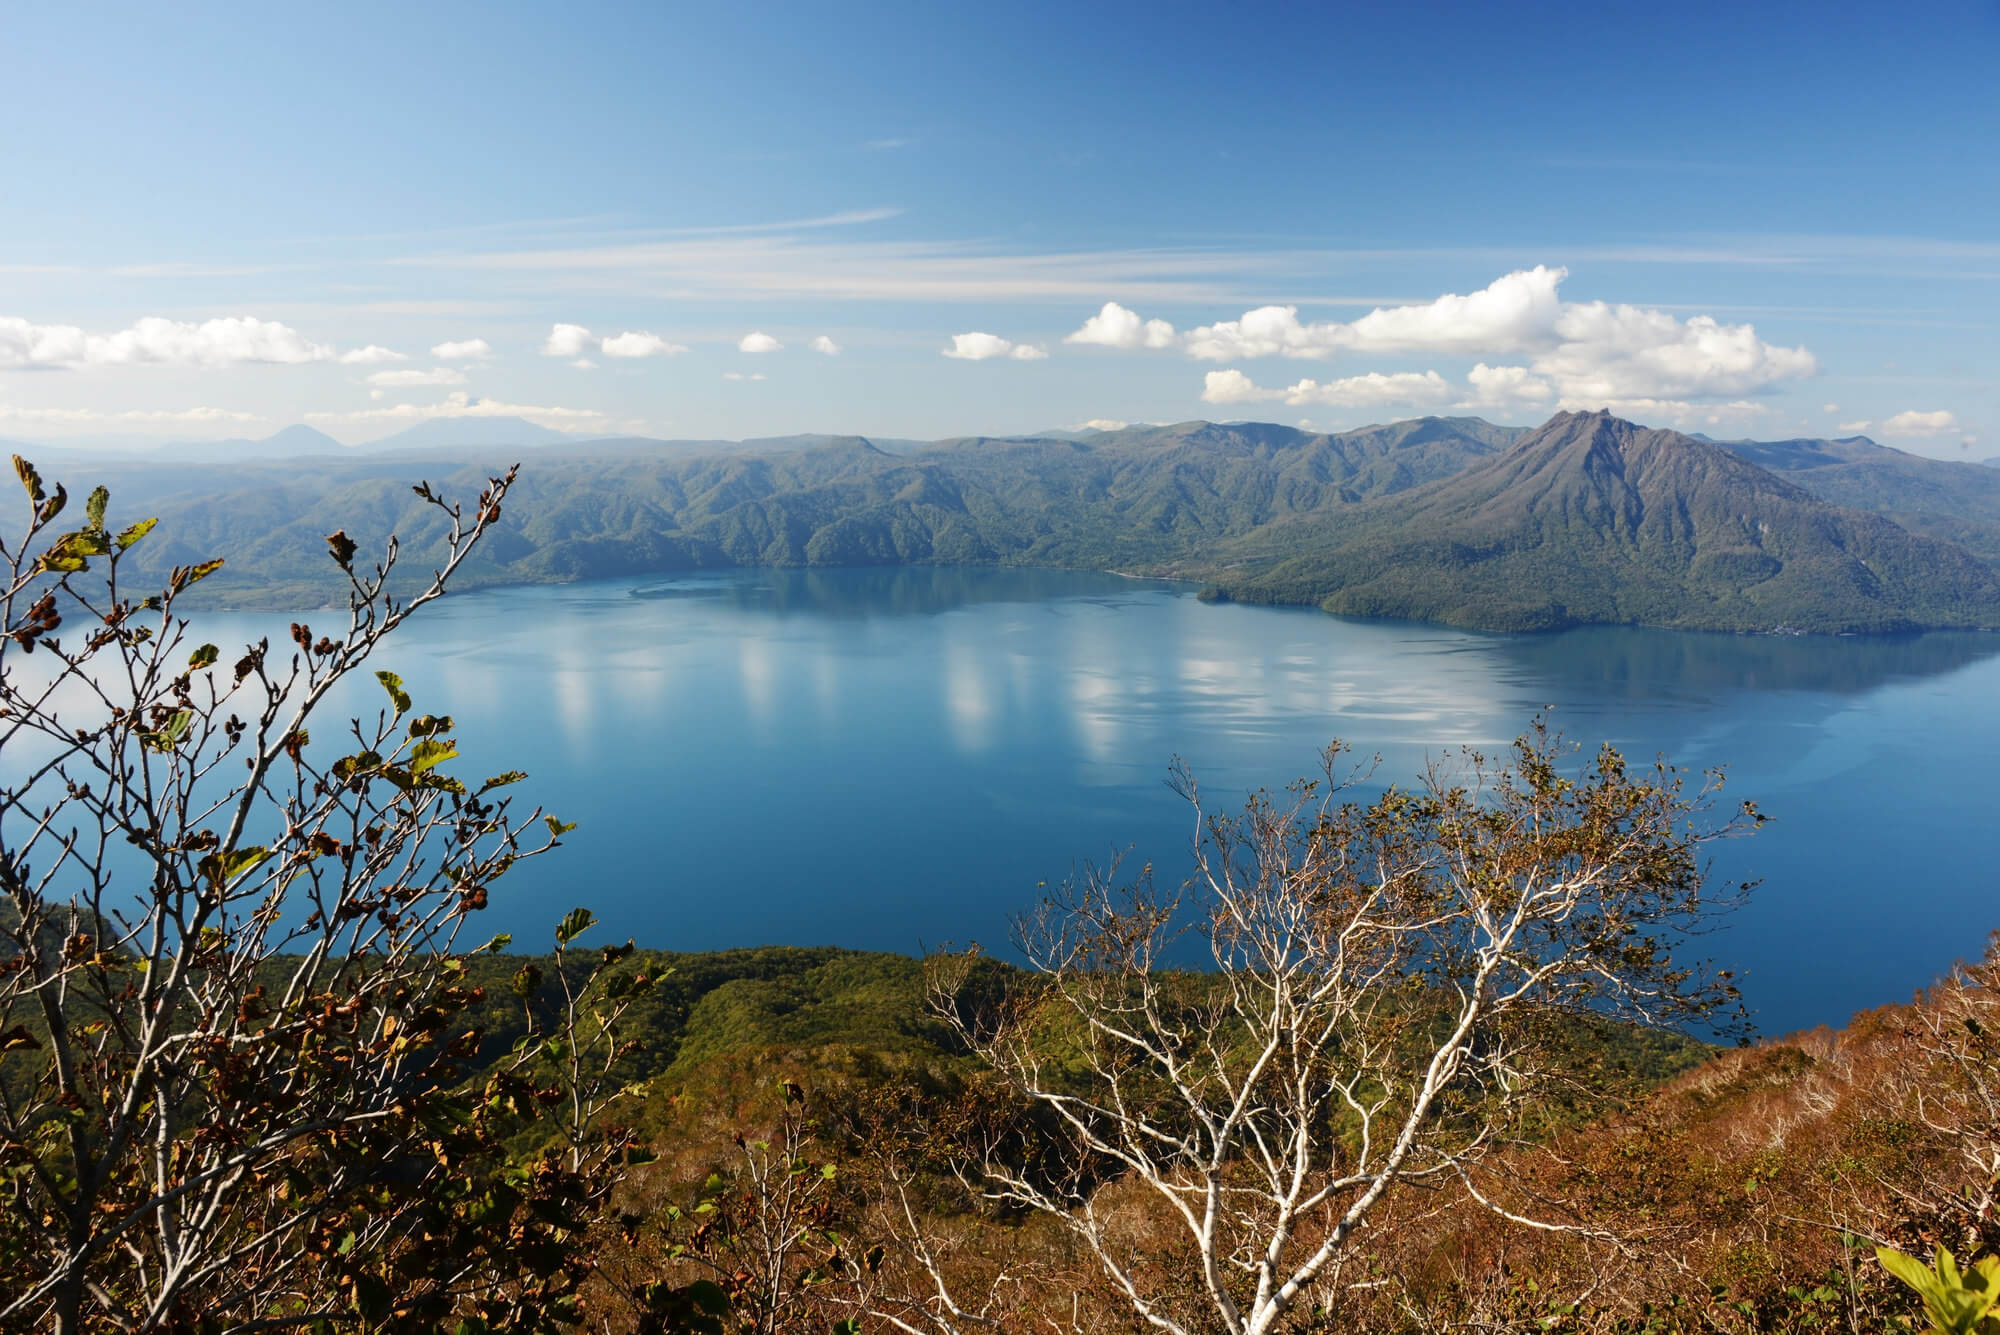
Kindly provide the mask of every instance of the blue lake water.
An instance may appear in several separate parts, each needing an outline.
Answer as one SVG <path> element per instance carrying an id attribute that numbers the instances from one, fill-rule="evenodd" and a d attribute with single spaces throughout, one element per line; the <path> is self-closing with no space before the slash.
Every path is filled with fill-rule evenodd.
<path id="1" fill-rule="evenodd" d="M 1504 746 L 1542 709 L 1574 739 L 1692 768 L 1727 766 L 1727 798 L 1753 797 L 1775 820 L 1761 835 L 1719 848 L 1715 875 L 1764 883 L 1706 947 L 1739 973 L 1765 1033 L 1845 1020 L 1854 1009 L 1904 999 L 2000 926 L 1992 852 L 1995 761 L 2000 752 L 2000 637 L 1952 634 L 1881 640 L 1720 636 L 1615 628 L 1520 638 L 1196 601 L 1188 587 L 1062 572 L 911 569 L 887 571 L 764 571 L 459 593 L 420 613 L 381 653 L 426 710 L 459 718 L 464 775 L 521 767 L 533 776 L 518 792 L 580 826 L 558 852 L 507 877 L 486 918 L 536 948 L 562 909 L 588 903 L 616 936 L 671 950 L 817 942 L 912 952 L 949 941 L 1004 945 L 1010 915 L 1035 903 L 1038 884 L 1127 849 L 1173 876 L 1185 866 L 1191 823 L 1164 781 L 1171 758 L 1182 756 L 1214 798 L 1306 775 L 1333 737 L 1383 757 L 1381 778 L 1402 781 L 1459 745 Z M 284 637 L 284 618 L 202 616 L 203 638 Z M 376 709 L 377 687 L 334 703 Z"/>

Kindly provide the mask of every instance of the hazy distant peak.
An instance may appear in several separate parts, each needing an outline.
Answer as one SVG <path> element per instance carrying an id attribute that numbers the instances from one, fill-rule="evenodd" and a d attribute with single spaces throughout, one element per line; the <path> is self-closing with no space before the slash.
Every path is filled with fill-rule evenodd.
<path id="1" fill-rule="evenodd" d="M 330 453 L 344 451 L 346 447 L 329 435 L 305 424 L 295 424 L 253 443 L 268 454 L 277 455 Z"/>
<path id="2" fill-rule="evenodd" d="M 479 417 L 461 416 L 434 418 L 388 436 L 367 443 L 359 448 L 375 451 L 505 445 L 545 445 L 572 442 L 577 438 L 517 417 Z"/>

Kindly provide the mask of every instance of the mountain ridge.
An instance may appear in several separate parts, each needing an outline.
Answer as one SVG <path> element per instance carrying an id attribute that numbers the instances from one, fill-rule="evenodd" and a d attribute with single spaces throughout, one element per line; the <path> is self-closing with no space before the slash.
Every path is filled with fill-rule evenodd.
<path id="1" fill-rule="evenodd" d="M 1561 413 L 1499 455 L 1455 475 L 1355 507 L 1334 528 L 1314 519 L 1277 527 L 1226 547 L 1211 576 L 1215 595 L 1253 601 L 1309 603 L 1340 614 L 1407 618 L 1498 630 L 1543 629 L 1586 623 L 1639 623 L 1673 627 L 1755 631 L 1875 632 L 1937 627 L 2000 628 L 2000 573 L 1955 544 L 1910 533 L 1881 515 L 1840 507 L 1719 445 L 1597 413 Z"/>

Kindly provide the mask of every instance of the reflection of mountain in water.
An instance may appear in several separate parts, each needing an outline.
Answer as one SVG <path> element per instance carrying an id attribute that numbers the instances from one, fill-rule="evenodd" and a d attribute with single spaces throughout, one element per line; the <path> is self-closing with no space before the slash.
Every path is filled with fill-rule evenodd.
<path id="1" fill-rule="evenodd" d="M 1895 679 L 1934 676 L 1955 671 L 2000 653 L 2000 635 L 1976 632 L 1943 632 L 1906 636 L 1813 637 L 1701 633 L 1625 627 L 1593 627 L 1551 635 L 1494 637 L 1491 644 L 1504 659 L 1546 678 L 1596 686 L 1606 694 L 1651 698 L 1665 685 L 1687 690 L 1792 690 L 1850 694 L 1868 691 Z"/>
<path id="2" fill-rule="evenodd" d="M 1028 568 L 876 567 L 857 569 L 773 569 L 687 578 L 633 589 L 630 596 L 643 599 L 700 599 L 747 611 L 841 617 L 933 615 L 972 605 L 999 603 L 1029 603 L 1130 594 L 1136 590 L 1160 590 L 1184 587 L 1161 581 L 1133 580 L 1100 573 Z"/>

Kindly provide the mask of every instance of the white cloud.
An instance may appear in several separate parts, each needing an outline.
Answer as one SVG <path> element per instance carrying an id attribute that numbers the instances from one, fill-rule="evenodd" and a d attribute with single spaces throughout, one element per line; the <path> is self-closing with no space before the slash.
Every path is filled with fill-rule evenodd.
<path id="1" fill-rule="evenodd" d="M 518 417 L 560 430 L 583 431 L 603 428 L 607 416 L 599 410 L 514 404 L 491 399 L 474 398 L 464 391 L 454 391 L 441 402 L 425 404 L 401 403 L 381 408 L 345 412 L 317 411 L 304 414 L 308 420 L 331 421 L 422 421 L 440 418 Z"/>
<path id="2" fill-rule="evenodd" d="M 378 345 L 371 344 L 362 348 L 354 349 L 340 355 L 338 359 L 339 363 L 345 365 L 366 365 L 406 361 L 410 359 L 405 355 Z"/>
<path id="3" fill-rule="evenodd" d="M 1961 428 L 1955 414 L 1949 411 L 1919 411 L 1911 410 L 1898 413 L 1883 421 L 1880 428 L 1885 434 L 1909 437 L 1941 436 L 1958 432 Z"/>
<path id="4" fill-rule="evenodd" d="M 1563 342 L 1534 359 L 1533 369 L 1553 380 L 1564 397 L 1583 399 L 1724 397 L 1758 392 L 1780 381 L 1807 377 L 1817 373 L 1817 361 L 1807 349 L 1775 347 L 1757 338 L 1753 325 L 1724 325 L 1705 315 L 1682 322 L 1666 312 L 1594 302 L 1565 306 L 1556 330 Z"/>
<path id="5" fill-rule="evenodd" d="M 584 355 L 593 341 L 593 337 L 587 327 L 570 323 L 555 323 L 541 348 L 543 355 L 574 360 Z"/>
<path id="6" fill-rule="evenodd" d="M 1603 302 L 1564 303 L 1557 292 L 1568 270 L 1541 266 L 1507 274 L 1475 293 L 1443 295 L 1427 303 L 1380 307 L 1351 322 L 1302 323 L 1294 306 L 1268 306 L 1174 337 L 1163 321 L 1148 321 L 1112 302 L 1067 340 L 1127 347 L 1177 347 L 1198 360 L 1229 361 L 1270 357 L 1324 360 L 1349 353 L 1526 356 L 1526 366 L 1481 367 L 1473 379 L 1480 400 L 1510 405 L 1552 401 L 1685 401 L 1734 398 L 1817 373 L 1817 361 L 1807 349 L 1778 347 L 1759 339 L 1752 324 L 1724 324 L 1705 314 L 1683 320 L 1665 311 Z"/>
<path id="7" fill-rule="evenodd" d="M 725 372 L 722 377 L 728 381 L 763 381 L 767 379 L 766 374 L 759 372 L 753 373 Z"/>
<path id="8" fill-rule="evenodd" d="M 1011 340 L 985 332 L 974 331 L 952 335 L 952 346 L 943 350 L 943 355 L 949 358 L 974 361 L 1003 358 L 1025 361 L 1044 360 L 1048 355 L 1046 351 L 1034 345 L 1016 343 Z"/>
<path id="9" fill-rule="evenodd" d="M 1105 303 L 1097 315 L 1091 317 L 1077 330 L 1063 338 L 1066 344 L 1094 345 L 1125 349 L 1162 349 L 1174 346 L 1175 332 L 1171 323 L 1158 319 L 1144 320 L 1135 312 L 1114 301 Z"/>
<path id="10" fill-rule="evenodd" d="M 1352 322 L 1302 323 L 1294 306 L 1266 306 L 1247 312 L 1239 319 L 1191 329 L 1181 341 L 1189 354 L 1199 359 L 1221 361 L 1274 356 L 1305 359 L 1328 359 L 1342 351 L 1468 355 L 1508 354 L 1549 344 L 1563 306 L 1556 293 L 1568 270 L 1539 266 L 1505 275 L 1471 294 L 1445 294 L 1428 303 L 1378 308 Z"/>
<path id="11" fill-rule="evenodd" d="M 577 358 L 569 363 L 573 368 L 586 371 L 597 369 L 598 363 L 588 358 Z"/>
<path id="12" fill-rule="evenodd" d="M 603 354 L 610 357 L 630 359 L 657 356 L 672 356 L 689 350 L 683 345 L 676 344 L 649 332 L 641 331 L 627 331 L 617 335 L 604 338 L 600 345 Z"/>
<path id="13" fill-rule="evenodd" d="M 1123 420 L 1115 419 L 1090 418 L 1077 426 L 1078 430 L 1115 431 L 1122 430 L 1128 427 L 1129 423 Z"/>
<path id="14" fill-rule="evenodd" d="M 753 332 L 744 336 L 738 343 L 739 351 L 746 353 L 759 354 L 780 351 L 783 346 L 779 340 L 763 332 Z"/>
<path id="15" fill-rule="evenodd" d="M 1852 421 L 1839 423 L 1836 429 L 1848 433 L 1859 434 L 1867 431 L 1873 424 L 1870 419 L 1860 419 Z"/>
<path id="16" fill-rule="evenodd" d="M 1832 415 L 1840 412 L 1840 406 L 1836 403 L 1830 402 L 1822 405 L 1821 411 L 1826 414 Z"/>
<path id="17" fill-rule="evenodd" d="M 1457 391 L 1435 371 L 1384 374 L 1377 372 L 1322 383 L 1308 377 L 1286 387 L 1261 388 L 1239 370 L 1231 369 L 1207 373 L 1202 399 L 1217 404 L 1281 400 L 1289 406 L 1323 405 L 1350 408 L 1372 408 L 1394 404 L 1436 404 L 1452 399 Z"/>
<path id="18" fill-rule="evenodd" d="M 470 340 L 448 341 L 434 346 L 431 350 L 433 356 L 443 361 L 473 361 L 490 359 L 493 355 L 492 347 L 483 339 L 475 338 Z"/>
<path id="19" fill-rule="evenodd" d="M 165 364 L 198 367 L 218 367 L 249 363 L 296 364 L 333 359 L 333 348 L 311 341 L 285 324 L 248 317 L 222 317 L 197 324 L 148 316 L 110 335 L 92 335 L 75 326 L 34 324 L 17 317 L 0 317 L 0 368 L 65 368 L 93 365 Z"/>
<path id="20" fill-rule="evenodd" d="M 0 404 L 0 421 L 18 421 L 59 424 L 114 422 L 187 424 L 219 422 L 248 422 L 266 420 L 258 414 L 203 406 L 184 409 L 104 411 L 84 408 L 31 408 Z"/>
<path id="21" fill-rule="evenodd" d="M 466 376 L 460 371 L 444 366 L 427 371 L 413 370 L 392 370 L 373 373 L 366 377 L 366 382 L 372 386 L 391 388 L 430 386 L 458 385 L 466 383 Z"/>
<path id="22" fill-rule="evenodd" d="M 1544 411 L 1555 397 L 1555 391 L 1547 380 L 1520 366 L 1489 366 L 1482 362 L 1473 367 L 1466 377 L 1473 390 L 1473 402 L 1483 410 L 1499 412 Z"/>
<path id="23" fill-rule="evenodd" d="M 828 356 L 839 356 L 842 351 L 841 345 L 827 335 L 818 335 L 811 340 L 810 346 L 813 351 Z"/>

